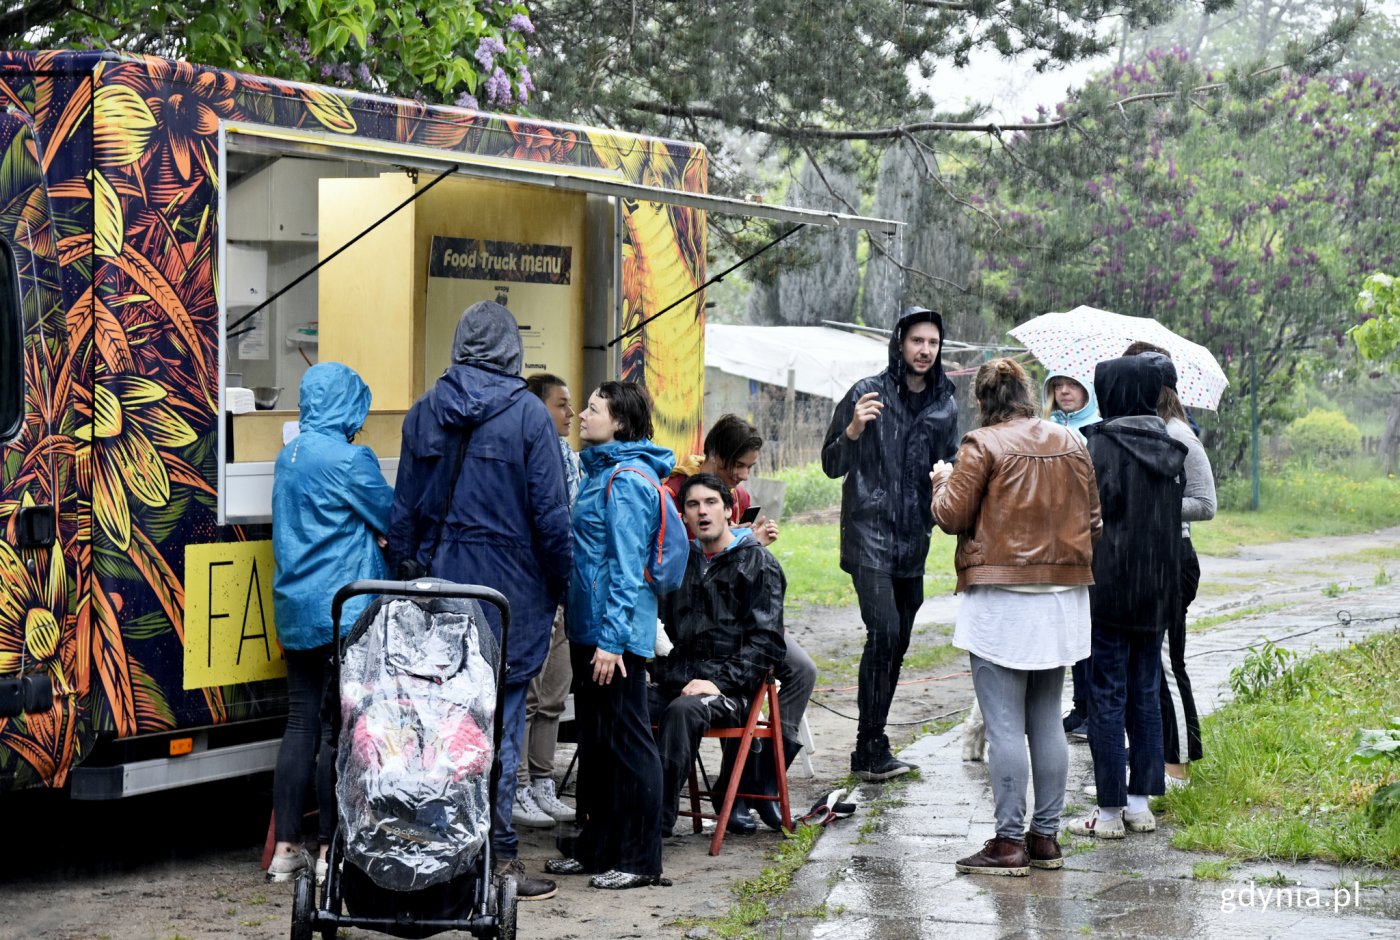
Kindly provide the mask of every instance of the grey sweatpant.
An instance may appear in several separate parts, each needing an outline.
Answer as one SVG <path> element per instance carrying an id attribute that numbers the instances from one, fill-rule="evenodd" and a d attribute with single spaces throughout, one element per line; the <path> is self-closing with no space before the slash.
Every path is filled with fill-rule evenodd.
<path id="1" fill-rule="evenodd" d="M 550 647 L 542 670 L 530 683 L 526 706 L 526 758 L 520 759 L 517 783 L 526 787 L 532 780 L 553 776 L 555 751 L 557 747 L 560 721 L 571 685 L 572 671 L 564 624 L 564 610 L 562 606 L 557 610 L 553 625 Z"/>
<path id="2" fill-rule="evenodd" d="M 1027 786 L 1033 775 L 1035 805 L 1030 827 L 1036 834 L 1057 836 L 1064 805 L 1068 768 L 1068 747 L 1060 716 L 1060 702 L 1064 679 L 1064 667 L 1031 671 L 1006 668 L 970 654 L 972 676 L 977 699 L 984 717 L 989 771 L 995 806 L 997 836 L 1018 840 L 1024 839 Z"/>

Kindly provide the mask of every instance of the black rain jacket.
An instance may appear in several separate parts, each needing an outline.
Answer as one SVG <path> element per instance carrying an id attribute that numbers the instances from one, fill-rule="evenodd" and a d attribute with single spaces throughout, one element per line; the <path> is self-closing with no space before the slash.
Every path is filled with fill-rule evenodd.
<path id="1" fill-rule="evenodd" d="M 881 373 L 858 381 L 836 406 L 826 435 L 821 458 L 823 470 L 830 479 L 845 476 L 842 494 L 841 529 L 841 568 L 850 574 L 865 566 L 899 578 L 923 576 L 933 525 L 929 473 L 936 460 L 950 460 L 957 451 L 957 409 L 952 381 L 944 374 L 940 351 L 929 374 L 927 387 L 934 390 L 927 403 L 917 414 L 910 412 L 901 393 L 906 369 L 900 347 L 906 331 L 917 322 L 933 322 L 946 342 L 941 315 L 914 307 L 900 317 L 889 343 L 889 366 Z M 845 436 L 857 399 L 873 390 L 885 407 L 855 442 Z"/>
<path id="2" fill-rule="evenodd" d="M 726 696 L 751 700 L 764 676 L 781 663 L 785 655 L 783 612 L 786 583 L 782 568 L 772 554 L 745 530 L 734 530 L 738 539 L 709 561 L 693 542 L 682 587 L 661 599 L 661 617 L 674 648 L 669 655 L 655 659 L 650 666 L 653 680 L 664 692 L 677 693 L 691 679 L 710 679 Z"/>
<path id="3" fill-rule="evenodd" d="M 1140 634 L 1163 631 L 1177 614 L 1181 557 L 1181 510 L 1186 446 L 1168 436 L 1165 424 L 1156 414 L 1156 401 L 1165 376 L 1163 356 L 1144 355 L 1114 359 L 1097 364 L 1094 383 L 1104 421 L 1088 436 L 1088 448 L 1095 468 L 1104 532 L 1092 555 L 1094 583 L 1090 590 L 1093 627 Z"/>

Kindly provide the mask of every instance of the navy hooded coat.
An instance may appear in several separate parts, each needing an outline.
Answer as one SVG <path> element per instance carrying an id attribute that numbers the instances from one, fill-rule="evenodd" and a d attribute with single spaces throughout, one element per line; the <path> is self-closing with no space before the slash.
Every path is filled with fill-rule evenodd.
<path id="1" fill-rule="evenodd" d="M 502 592 L 510 603 L 511 623 L 506 653 L 511 684 L 526 682 L 540 671 L 547 652 L 554 616 L 568 583 L 572 557 L 569 506 L 557 431 L 542 401 L 530 392 L 519 374 L 523 352 L 517 324 L 508 309 L 485 300 L 465 310 L 454 337 L 453 364 L 413 406 L 405 419 L 389 540 L 389 558 L 395 566 L 412 559 L 434 576 L 461 583 L 481 584 Z M 482 605 L 496 637 L 500 637 L 499 617 L 492 606 Z M 446 490 L 456 478 L 450 501 Z"/>

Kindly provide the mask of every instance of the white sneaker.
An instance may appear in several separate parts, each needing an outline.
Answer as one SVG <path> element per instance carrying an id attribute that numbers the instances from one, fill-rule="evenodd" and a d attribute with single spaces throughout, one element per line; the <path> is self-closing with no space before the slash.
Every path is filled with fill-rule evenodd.
<path id="1" fill-rule="evenodd" d="M 275 854 L 268 867 L 266 877 L 269 882 L 279 883 L 293 880 L 297 874 L 311 865 L 311 859 L 308 853 L 302 848 L 295 851 Z"/>
<path id="2" fill-rule="evenodd" d="M 1166 773 L 1165 778 L 1165 789 L 1169 792 L 1173 790 L 1180 789 L 1188 786 L 1190 782 L 1190 778 L 1178 778 Z"/>
<path id="3" fill-rule="evenodd" d="M 1123 814 L 1123 824 L 1128 831 L 1140 833 L 1153 832 L 1157 827 L 1155 815 L 1148 809 L 1136 812 L 1126 810 Z"/>
<path id="4" fill-rule="evenodd" d="M 562 802 L 556 794 L 555 781 L 550 777 L 534 779 L 530 788 L 534 800 L 538 807 L 555 820 L 561 822 L 572 822 L 576 820 L 577 816 L 575 809 Z"/>
<path id="5" fill-rule="evenodd" d="M 530 828 L 547 828 L 555 825 L 555 819 L 541 808 L 535 801 L 530 787 L 517 785 L 512 813 L 512 823 L 516 826 L 522 826 Z"/>

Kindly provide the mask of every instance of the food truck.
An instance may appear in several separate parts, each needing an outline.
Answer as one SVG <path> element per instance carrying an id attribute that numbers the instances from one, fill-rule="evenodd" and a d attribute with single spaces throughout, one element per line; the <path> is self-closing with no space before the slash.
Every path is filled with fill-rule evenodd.
<path id="1" fill-rule="evenodd" d="M 707 152 L 697 144 L 422 103 L 241 74 L 162 59 L 95 52 L 0 52 L 0 515 L 0 790 L 66 786 L 74 798 L 109 799 L 271 769 L 285 717 L 284 668 L 272 618 L 271 483 L 275 455 L 296 427 L 300 376 L 315 361 L 341 361 L 358 370 L 373 391 L 373 408 L 358 441 L 372 446 L 392 483 L 406 410 L 447 365 L 456 318 L 473 301 L 495 299 L 516 313 L 525 347 L 525 372 L 555 372 L 581 393 L 609 376 L 643 381 L 655 401 L 657 441 L 683 454 L 698 450 L 703 399 L 703 329 L 708 211 L 894 233 L 894 223 L 709 196 Z"/>

